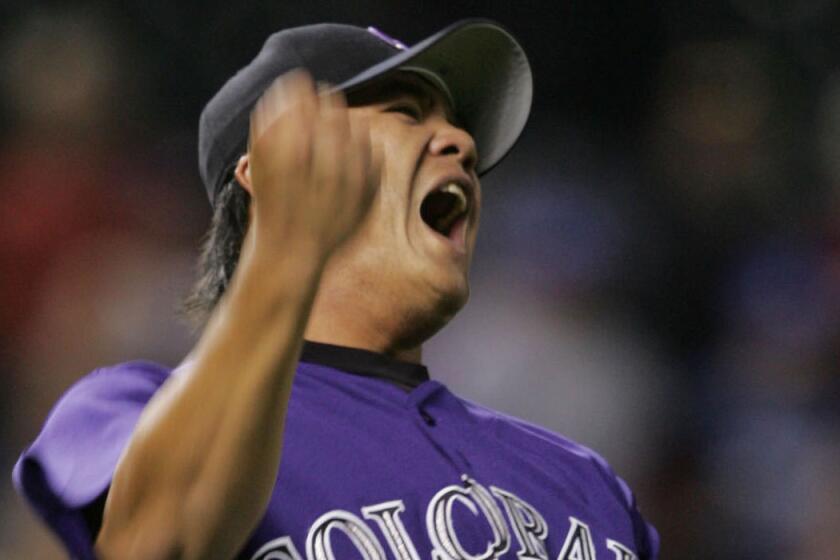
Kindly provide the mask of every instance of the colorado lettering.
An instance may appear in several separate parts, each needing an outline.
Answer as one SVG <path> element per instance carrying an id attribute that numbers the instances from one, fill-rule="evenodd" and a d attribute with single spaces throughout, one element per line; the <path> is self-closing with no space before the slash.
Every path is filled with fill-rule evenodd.
<path id="1" fill-rule="evenodd" d="M 465 488 L 453 485 L 445 488 L 436 494 L 430 502 L 427 511 L 427 529 L 434 546 L 432 554 L 434 560 L 489 560 L 500 557 L 509 548 L 509 532 L 503 520 L 501 512 L 486 489 L 468 477 L 464 477 Z M 481 554 L 473 555 L 464 550 L 459 541 L 453 523 L 452 507 L 457 502 L 463 504 L 475 515 L 481 514 L 492 529 L 493 539 Z"/>
<path id="2" fill-rule="evenodd" d="M 532 506 L 513 494 L 495 486 L 491 486 L 491 491 L 503 504 L 509 520 L 520 546 L 517 556 L 520 560 L 548 560 L 548 554 L 545 547 L 545 540 L 548 534 L 548 527 L 542 515 Z"/>
<path id="3" fill-rule="evenodd" d="M 430 500 L 426 508 L 426 530 L 431 548 L 431 560 L 493 560 L 501 557 L 515 546 L 518 560 L 550 560 L 547 542 L 549 527 L 544 517 L 533 505 L 511 492 L 495 486 L 487 488 L 465 475 L 462 485 L 451 485 L 441 489 Z M 306 557 L 302 556 L 289 536 L 282 536 L 265 543 L 250 560 L 336 560 L 331 537 L 335 531 L 342 533 L 355 549 L 358 557 L 367 560 L 422 560 L 402 519 L 406 506 L 402 500 L 392 500 L 360 508 L 362 518 L 352 511 L 332 510 L 320 516 L 309 528 L 305 544 Z M 570 515 L 561 549 L 555 560 L 597 560 L 592 532 L 589 525 L 580 519 Z M 615 555 L 608 560 L 638 560 L 636 553 L 625 545 L 611 538 L 605 538 L 606 548 Z M 462 540 L 467 524 L 476 524 L 486 537 L 481 547 L 467 546 Z M 465 509 L 472 516 L 462 516 L 456 521 L 454 513 L 456 506 Z M 379 537 L 371 526 L 378 530 Z"/>

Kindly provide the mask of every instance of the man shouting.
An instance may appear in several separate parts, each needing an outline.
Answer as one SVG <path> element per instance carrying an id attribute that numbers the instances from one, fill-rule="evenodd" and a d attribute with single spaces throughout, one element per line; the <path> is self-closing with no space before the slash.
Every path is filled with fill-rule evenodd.
<path id="1" fill-rule="evenodd" d="M 131 362 L 100 369 L 83 378 L 60 399 L 33 445 L 25 451 L 15 470 L 16 484 L 75 557 L 108 559 L 469 560 L 498 558 L 583 560 L 656 558 L 659 537 L 638 513 L 631 492 L 597 454 L 556 434 L 463 400 L 432 379 L 421 362 L 423 344 L 465 305 L 482 200 L 479 178 L 509 152 L 527 121 L 532 91 L 530 67 L 522 48 L 506 30 L 489 20 L 460 21 L 410 48 L 377 30 L 330 24 L 289 29 L 270 36 L 258 56 L 229 80 L 205 107 L 199 127 L 199 166 L 214 212 L 190 309 L 203 328 L 196 346 L 175 370 L 147 362 Z"/>

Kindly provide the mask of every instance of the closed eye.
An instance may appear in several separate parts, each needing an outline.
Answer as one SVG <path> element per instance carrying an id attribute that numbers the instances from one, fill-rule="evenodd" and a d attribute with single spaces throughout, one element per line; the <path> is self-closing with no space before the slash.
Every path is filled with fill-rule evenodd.
<path id="1" fill-rule="evenodd" d="M 401 113 L 409 117 L 413 120 L 418 121 L 422 120 L 422 111 L 418 105 L 409 103 L 396 103 L 387 107 L 386 112 L 390 112 Z"/>

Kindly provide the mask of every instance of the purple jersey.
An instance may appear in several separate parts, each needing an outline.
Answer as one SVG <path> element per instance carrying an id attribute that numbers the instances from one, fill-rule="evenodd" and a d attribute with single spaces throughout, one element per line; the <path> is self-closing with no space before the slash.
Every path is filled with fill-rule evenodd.
<path id="1" fill-rule="evenodd" d="M 631 491 L 597 454 L 556 434 L 461 399 L 429 377 L 423 366 L 399 362 L 371 352 L 306 342 L 288 408 L 282 459 L 277 481 L 265 515 L 237 558 L 300 560 L 368 559 L 375 560 L 475 560 L 480 559 L 621 560 L 657 558 L 659 545 L 656 531 L 638 514 Z M 91 543 L 100 523 L 102 505 L 117 461 L 145 404 L 170 375 L 179 374 L 149 362 L 132 362 L 95 371 L 76 383 L 57 403 L 38 438 L 23 454 L 13 473 L 18 488 L 76 558 L 93 558 Z M 392 381 L 413 387 L 407 391 Z"/>

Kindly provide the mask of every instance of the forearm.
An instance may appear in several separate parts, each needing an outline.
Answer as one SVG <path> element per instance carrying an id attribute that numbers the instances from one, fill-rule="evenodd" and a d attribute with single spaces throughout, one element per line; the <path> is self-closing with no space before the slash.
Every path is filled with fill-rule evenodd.
<path id="1" fill-rule="evenodd" d="M 286 409 L 303 335 L 326 258 L 360 227 L 380 183 L 380 158 L 371 147 L 367 119 L 355 118 L 353 128 L 342 94 L 334 92 L 319 96 L 309 75 L 295 71 L 275 81 L 260 98 L 250 117 L 249 152 L 238 160 L 234 173 L 238 183 L 250 193 L 249 227 L 235 276 L 183 371 L 166 383 L 145 409 L 117 467 L 106 505 L 96 551 L 103 559 L 228 558 L 235 554 L 259 521 L 270 498 L 278 470 Z"/>
<path id="2" fill-rule="evenodd" d="M 118 551 L 121 558 L 130 558 L 128 551 L 137 550 L 138 557 L 228 558 L 239 548 L 259 520 L 270 497 L 279 464 L 285 412 L 304 331 L 321 272 L 322 260 L 291 251 L 277 259 L 245 251 L 232 284 L 207 326 L 190 359 L 187 369 L 164 385 L 145 410 L 119 464 L 110 490 L 98 550 L 105 559 L 110 551 Z"/>

